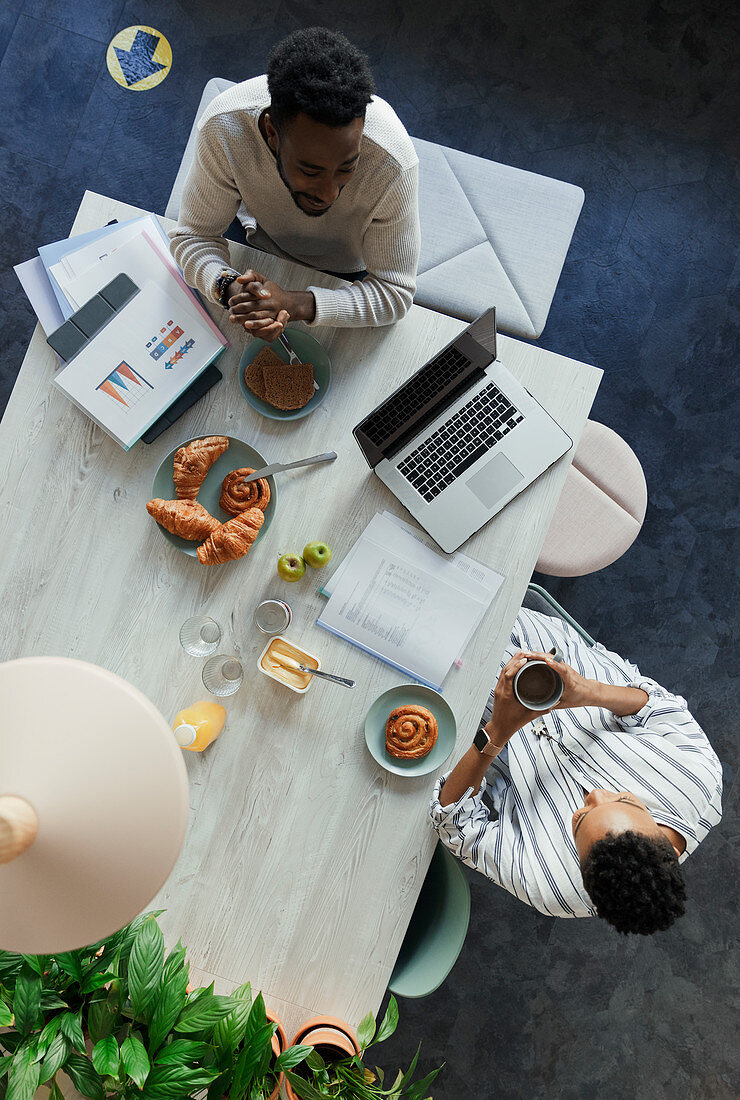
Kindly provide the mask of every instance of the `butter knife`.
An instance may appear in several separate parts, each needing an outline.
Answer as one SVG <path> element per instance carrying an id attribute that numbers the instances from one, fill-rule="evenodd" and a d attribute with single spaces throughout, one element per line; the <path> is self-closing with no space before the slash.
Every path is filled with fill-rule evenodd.
<path id="1" fill-rule="evenodd" d="M 335 451 L 329 452 L 288 463 L 273 463 L 241 479 L 245 483 L 269 476 L 273 474 L 296 468 L 335 460 L 338 457 Z"/>

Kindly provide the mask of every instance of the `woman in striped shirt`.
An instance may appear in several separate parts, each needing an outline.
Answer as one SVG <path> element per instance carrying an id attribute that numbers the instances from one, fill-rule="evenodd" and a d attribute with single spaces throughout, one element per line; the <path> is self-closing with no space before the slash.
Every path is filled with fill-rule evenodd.
<path id="1" fill-rule="evenodd" d="M 680 866 L 721 817 L 721 765 L 701 728 L 689 712 L 685 700 L 667 691 L 622 658 L 599 645 L 590 648 L 565 622 L 522 608 L 515 623 L 496 686 L 474 743 L 453 770 L 437 782 L 429 812 L 439 837 L 456 856 L 544 914 L 568 917 L 600 915 L 622 932 L 650 933 L 667 928 L 684 912 L 685 888 Z M 555 646 L 561 650 L 565 664 L 554 664 L 566 686 L 557 707 L 536 717 L 515 698 L 512 683 L 515 673 L 531 656 L 555 663 L 546 651 Z"/>

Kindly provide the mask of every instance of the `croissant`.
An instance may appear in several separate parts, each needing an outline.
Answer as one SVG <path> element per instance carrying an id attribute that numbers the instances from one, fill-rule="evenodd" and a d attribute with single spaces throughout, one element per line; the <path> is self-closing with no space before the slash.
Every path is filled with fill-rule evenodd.
<path id="1" fill-rule="evenodd" d="M 203 564 L 219 564 L 242 557 L 249 551 L 264 522 L 264 514 L 259 508 L 250 508 L 218 527 L 197 550 L 198 560 Z"/>
<path id="2" fill-rule="evenodd" d="M 193 500 L 167 500 L 156 498 L 146 503 L 147 510 L 152 517 L 168 531 L 185 539 L 199 542 L 206 538 L 220 526 L 220 522 L 209 514 L 203 506 Z"/>
<path id="3" fill-rule="evenodd" d="M 256 507 L 264 511 L 270 500 L 270 490 L 267 480 L 262 478 L 255 481 L 247 482 L 242 481 L 244 477 L 254 473 L 253 468 L 240 468 L 229 473 L 223 481 L 222 492 L 219 502 L 222 509 L 234 517 L 249 508 Z"/>
<path id="4" fill-rule="evenodd" d="M 212 436 L 195 440 L 177 450 L 174 457 L 173 479 L 178 499 L 195 499 L 208 471 L 213 464 L 229 446 L 229 438 L 222 436 Z"/>
<path id="5" fill-rule="evenodd" d="M 433 714 L 424 707 L 412 705 L 406 705 L 393 709 L 386 722 L 386 751 L 392 756 L 402 759 L 416 759 L 426 756 L 431 750 L 436 742 L 438 734 L 437 722 Z"/>

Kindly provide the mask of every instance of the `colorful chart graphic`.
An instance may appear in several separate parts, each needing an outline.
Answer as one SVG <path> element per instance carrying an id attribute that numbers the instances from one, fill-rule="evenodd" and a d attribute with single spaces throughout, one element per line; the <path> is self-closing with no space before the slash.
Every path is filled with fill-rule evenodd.
<path id="1" fill-rule="evenodd" d="M 176 364 L 180 362 L 184 355 L 193 347 L 195 343 L 194 339 L 191 338 L 179 347 L 177 351 L 173 354 L 171 358 L 165 362 L 165 369 L 172 369 Z"/>
<path id="2" fill-rule="evenodd" d="M 159 334 L 154 336 L 147 344 L 147 348 L 151 357 L 156 361 L 169 350 L 172 345 L 184 335 L 182 328 L 178 325 L 174 325 L 173 321 L 169 320 L 166 325 L 162 327 Z"/>
<path id="3" fill-rule="evenodd" d="M 95 389 L 104 392 L 127 410 L 133 408 L 148 390 L 155 388 L 125 362 L 121 362 Z"/>

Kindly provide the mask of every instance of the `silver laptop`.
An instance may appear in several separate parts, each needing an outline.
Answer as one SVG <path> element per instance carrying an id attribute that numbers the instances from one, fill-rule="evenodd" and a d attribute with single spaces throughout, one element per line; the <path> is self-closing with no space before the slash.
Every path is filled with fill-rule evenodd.
<path id="1" fill-rule="evenodd" d="M 572 447 L 572 439 L 496 358 L 495 308 L 482 315 L 367 416 L 352 430 L 371 468 L 447 554 L 452 552 Z"/>

